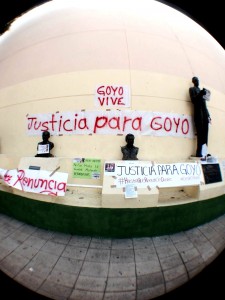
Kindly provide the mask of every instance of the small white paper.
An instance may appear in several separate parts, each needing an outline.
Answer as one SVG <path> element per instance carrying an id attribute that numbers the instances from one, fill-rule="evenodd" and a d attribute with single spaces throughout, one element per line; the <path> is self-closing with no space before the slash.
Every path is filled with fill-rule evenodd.
<path id="1" fill-rule="evenodd" d="M 36 153 L 41 154 L 48 154 L 49 152 L 49 144 L 44 144 L 46 145 L 38 145 L 38 152 Z"/>
<path id="2" fill-rule="evenodd" d="M 137 189 L 135 185 L 133 184 L 127 184 L 125 187 L 125 198 L 137 198 Z"/>

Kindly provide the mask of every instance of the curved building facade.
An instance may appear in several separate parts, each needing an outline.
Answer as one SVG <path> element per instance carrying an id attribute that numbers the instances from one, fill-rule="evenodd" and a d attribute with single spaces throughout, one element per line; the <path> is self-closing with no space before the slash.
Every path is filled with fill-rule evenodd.
<path id="1" fill-rule="evenodd" d="M 54 155 L 58 157 L 88 156 L 91 151 L 94 158 L 121 160 L 120 146 L 124 145 L 124 135 L 132 130 L 136 138 L 135 143 L 140 149 L 139 160 L 171 161 L 187 159 L 190 155 L 195 153 L 195 138 L 192 134 L 192 128 L 188 128 L 184 118 L 191 118 L 193 113 L 188 91 L 193 76 L 199 76 L 200 84 L 211 91 L 211 99 L 208 105 L 212 119 L 212 125 L 209 134 L 209 152 L 219 157 L 224 157 L 225 139 L 221 138 L 220 130 L 224 120 L 225 68 L 224 50 L 209 33 L 188 17 L 176 10 L 156 1 L 66 1 L 62 3 L 55 1 L 37 7 L 16 20 L 9 31 L 1 37 L 0 71 L 1 127 L 1 153 L 23 156 L 33 156 L 36 152 L 36 145 L 41 137 L 41 130 L 48 128 L 55 144 Z M 42 119 L 37 118 L 36 128 L 41 124 L 40 130 L 28 131 L 29 119 L 39 114 L 44 115 Z M 104 121 L 99 119 L 106 110 L 111 110 Z M 58 121 L 53 126 L 51 117 L 52 113 Z M 154 123 L 152 113 L 160 117 Z M 119 110 L 128 112 L 119 115 L 114 112 Z M 143 113 L 151 113 L 144 119 Z M 81 120 L 86 117 L 86 122 Z"/>
<path id="2" fill-rule="evenodd" d="M 4 33 L 0 39 L 0 121 L 1 137 L 0 141 L 1 163 L 0 168 L 7 170 L 22 170 L 37 165 L 41 170 L 51 172 L 49 176 L 58 171 L 69 174 L 64 197 L 57 197 L 15 189 L 16 182 L 9 187 L 2 184 L 2 210 L 31 223 L 48 228 L 76 233 L 111 236 L 154 235 L 177 231 L 195 226 L 224 213 L 225 208 L 222 202 L 224 192 L 223 169 L 225 142 L 222 131 L 225 112 L 225 59 L 224 50 L 213 37 L 194 21 L 180 12 L 160 2 L 147 0 L 130 1 L 126 0 L 106 1 L 73 0 L 75 1 L 52 1 L 32 10 L 15 20 L 8 32 Z M 120 161 L 122 157 L 121 148 L 125 142 L 125 134 L 132 132 L 135 136 L 135 144 L 139 149 L 138 158 L 140 162 L 162 163 L 163 164 L 189 162 L 196 149 L 196 139 L 193 121 L 193 109 L 189 94 L 192 76 L 199 77 L 201 86 L 211 90 L 211 99 L 207 104 L 213 122 L 209 132 L 209 151 L 217 160 L 221 168 L 221 181 L 207 185 L 201 183 L 186 187 L 173 185 L 162 188 L 146 186 L 135 199 L 124 199 L 124 189 L 112 189 L 113 183 L 104 177 L 104 165 L 106 161 Z M 98 178 L 75 177 L 73 172 L 74 158 L 89 158 L 100 161 Z M 34 158 L 43 130 L 49 130 L 54 146 L 52 153 L 55 157 L 47 159 Z M 124 225 L 129 220 L 130 228 L 118 226 L 112 230 L 117 216 L 124 216 Z M 18 184 L 28 185 L 28 177 L 21 178 L 21 174 L 15 177 Z M 153 219 L 161 220 L 160 225 L 153 228 L 151 224 Z M 186 212 L 186 218 L 177 220 L 181 209 Z M 8 198 L 13 198 L 15 210 L 10 207 Z M 56 182 L 51 181 L 48 189 L 52 189 Z M 67 222 L 61 224 L 60 219 L 62 215 Z M 142 221 L 137 223 L 137 213 Z M 51 218 L 45 214 L 46 210 L 51 214 Z M 33 210 L 32 216 L 26 213 Z M 151 210 L 152 218 L 148 218 Z M 78 217 L 75 222 L 74 214 Z"/>

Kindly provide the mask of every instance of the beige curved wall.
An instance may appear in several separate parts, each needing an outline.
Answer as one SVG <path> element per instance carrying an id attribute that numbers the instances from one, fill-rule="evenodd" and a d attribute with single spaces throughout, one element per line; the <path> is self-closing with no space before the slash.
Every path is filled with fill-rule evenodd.
<path id="1" fill-rule="evenodd" d="M 65 7 L 55 8 L 51 2 L 33 10 L 16 21 L 10 30 L 0 38 L 0 152 L 8 155 L 31 156 L 36 155 L 36 146 L 41 136 L 27 136 L 26 114 L 43 114 L 59 112 L 106 110 L 105 106 L 97 109 L 94 103 L 94 87 L 102 85 L 128 85 L 131 93 L 131 111 L 161 112 L 192 116 L 192 107 L 188 93 L 192 76 L 200 77 L 200 85 L 211 90 L 212 95 L 208 106 L 212 119 L 209 135 L 209 152 L 218 157 L 225 157 L 225 137 L 223 132 L 225 112 L 225 60 L 224 49 L 202 28 L 185 15 L 159 2 L 148 0 L 92 1 L 71 1 L 70 7 L 63 1 Z M 51 140 L 56 144 L 52 154 L 58 157 L 85 157 L 100 158 L 104 160 L 121 160 L 120 146 L 125 145 L 124 136 L 107 134 L 93 134 L 91 135 L 74 135 L 52 136 Z M 196 140 L 191 138 L 150 136 L 136 134 L 135 145 L 140 148 L 139 160 L 172 161 L 186 160 L 190 155 L 195 153 Z M 112 111 L 119 107 L 111 107 Z"/>

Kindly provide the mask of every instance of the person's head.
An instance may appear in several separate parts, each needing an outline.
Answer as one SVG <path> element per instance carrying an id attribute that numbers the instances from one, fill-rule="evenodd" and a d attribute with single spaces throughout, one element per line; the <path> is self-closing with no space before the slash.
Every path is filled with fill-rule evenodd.
<path id="1" fill-rule="evenodd" d="M 192 83 L 196 86 L 200 85 L 199 84 L 199 80 L 198 77 L 193 77 L 192 79 Z"/>
<path id="2" fill-rule="evenodd" d="M 50 133 L 48 131 L 45 131 L 42 133 L 42 137 L 43 141 L 48 141 L 48 140 L 50 137 Z"/>
<path id="3" fill-rule="evenodd" d="M 134 138 L 135 138 L 133 134 L 130 133 L 126 135 L 125 140 L 129 146 L 133 146 L 134 142 Z"/>

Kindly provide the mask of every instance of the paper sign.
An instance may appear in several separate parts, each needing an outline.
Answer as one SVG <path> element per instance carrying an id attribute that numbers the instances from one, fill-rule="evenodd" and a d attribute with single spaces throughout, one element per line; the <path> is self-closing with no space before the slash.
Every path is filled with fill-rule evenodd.
<path id="1" fill-rule="evenodd" d="M 135 185 L 131 184 L 127 184 L 125 187 L 125 198 L 137 198 L 137 189 Z"/>
<path id="2" fill-rule="evenodd" d="M 40 154 L 48 154 L 49 152 L 49 144 L 41 145 L 40 143 L 38 146 L 38 149 L 37 153 Z"/>
<path id="3" fill-rule="evenodd" d="M 74 158 L 73 163 L 73 178 L 93 179 L 98 179 L 100 178 L 101 166 L 101 161 L 100 159 L 80 158 Z"/>

